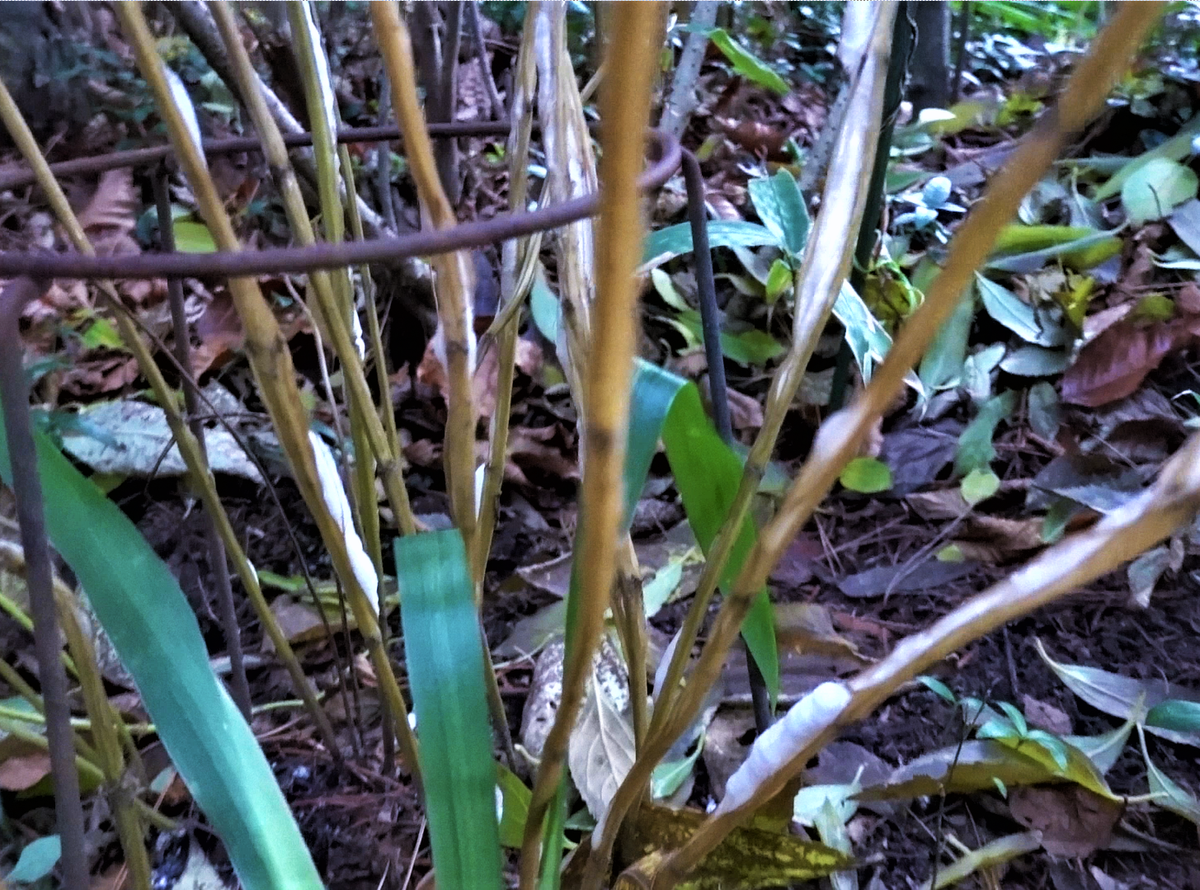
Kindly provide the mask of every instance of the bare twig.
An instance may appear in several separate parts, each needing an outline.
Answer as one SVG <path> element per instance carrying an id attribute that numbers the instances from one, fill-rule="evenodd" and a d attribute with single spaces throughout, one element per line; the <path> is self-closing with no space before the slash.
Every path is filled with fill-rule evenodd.
<path id="1" fill-rule="evenodd" d="M 687 126 L 690 116 L 698 103 L 700 94 L 695 86 L 709 41 L 708 34 L 703 30 L 712 26 L 715 22 L 718 3 L 711 0 L 702 0 L 694 4 L 691 21 L 698 29 L 689 34 L 678 64 L 660 124 L 664 130 L 677 138 L 681 137 Z"/>
<path id="2" fill-rule="evenodd" d="M 488 57 L 486 43 L 484 38 L 478 0 L 469 0 L 470 13 L 467 18 L 467 24 L 471 34 L 471 39 L 475 42 L 476 59 L 488 92 L 492 118 L 499 120 L 505 117 L 505 104 L 499 95 Z"/>
<path id="3" fill-rule="evenodd" d="M 230 660 L 233 699 L 247 722 L 251 716 L 252 701 L 244 664 L 240 633 L 225 550 L 216 530 L 211 514 L 206 512 L 204 521 L 206 545 L 209 567 L 215 582 L 219 614 Z M 182 368 L 190 368 L 190 341 L 184 303 L 183 284 L 177 277 L 167 281 L 176 359 Z M 168 173 L 161 167 L 152 177 L 159 229 L 159 239 L 163 250 L 170 252 L 176 249 L 168 186 Z M 181 382 L 186 416 L 203 461 L 207 466 L 207 452 L 203 425 L 198 415 L 197 386 L 191 375 L 184 375 Z"/>

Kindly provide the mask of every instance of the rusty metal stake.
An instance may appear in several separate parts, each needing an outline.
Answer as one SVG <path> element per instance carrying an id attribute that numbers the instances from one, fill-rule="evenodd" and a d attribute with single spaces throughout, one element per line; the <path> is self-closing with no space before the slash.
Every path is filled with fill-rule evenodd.
<path id="1" fill-rule="evenodd" d="M 695 271 L 702 323 L 703 338 L 708 368 L 708 379 L 714 423 L 719 434 L 728 446 L 734 444 L 723 353 L 720 341 L 720 323 L 715 291 L 715 284 L 710 245 L 708 240 L 704 182 L 699 162 L 692 152 L 682 149 L 681 157 L 688 201 L 688 213 L 695 257 Z M 769 691 L 759 666 L 747 646 L 746 656 L 748 677 L 757 732 L 761 735 L 770 727 L 774 718 Z"/>
<path id="2" fill-rule="evenodd" d="M 23 306 L 42 295 L 50 282 L 21 277 L 8 284 L 0 296 L 0 356 L 0 390 L 16 506 L 27 569 L 26 578 L 34 627 L 35 649 L 42 692 L 54 793 L 57 828 L 60 837 L 63 884 L 69 890 L 87 890 L 89 873 L 84 843 L 84 823 L 69 708 L 65 670 L 60 659 L 63 647 L 53 593 L 53 575 L 45 527 L 42 492 L 34 437 L 28 405 L 29 393 L 22 361 L 19 319 Z"/>

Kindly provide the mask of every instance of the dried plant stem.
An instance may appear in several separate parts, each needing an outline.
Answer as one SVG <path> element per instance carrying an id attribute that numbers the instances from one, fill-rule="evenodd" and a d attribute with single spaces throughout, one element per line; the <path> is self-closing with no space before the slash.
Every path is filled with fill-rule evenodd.
<path id="1" fill-rule="evenodd" d="M 319 42 L 312 6 L 294 0 L 286 4 L 298 69 L 302 77 L 316 164 L 318 195 L 324 239 L 331 244 L 345 240 L 345 222 L 341 194 L 355 195 L 350 168 L 339 174 L 340 160 L 335 131 L 340 122 L 336 97 L 332 95 L 326 60 Z M 366 428 L 370 421 L 379 422 L 366 389 L 358 342 L 352 340 L 349 350 L 337 353 L 343 364 L 343 378 L 348 404 L 353 452 L 353 465 L 346 473 L 353 519 L 376 573 L 376 589 L 372 592 L 380 606 L 378 618 L 381 647 L 386 651 L 387 630 L 379 583 L 382 575 L 382 546 L 375 490 L 375 462 Z M 351 331 L 356 320 L 349 267 L 330 270 L 322 281 L 326 286 L 320 300 L 322 316 Z M 334 417 L 344 463 L 349 463 L 349 451 L 342 435 L 336 403 L 330 387 L 329 401 Z M 384 701 L 381 716 L 390 723 L 390 709 Z M 390 744 L 384 747 L 390 762 L 393 752 Z M 351 375 L 357 377 L 357 388 L 348 382 Z M 362 709 L 354 709 L 356 727 Z"/>
<path id="2" fill-rule="evenodd" d="M 236 19 L 226 3 L 220 2 L 211 6 L 219 30 L 226 44 L 234 71 L 248 99 L 247 108 L 260 135 L 273 179 L 280 192 L 293 233 L 301 245 L 315 244 L 316 239 L 282 135 L 258 93 L 252 89 L 253 68 L 248 55 L 241 44 Z M 311 272 L 309 281 L 326 328 L 327 339 L 343 364 L 343 375 L 354 399 L 370 405 L 370 393 L 344 314 L 336 311 L 337 303 L 329 273 Z M 416 526 L 403 478 L 403 460 L 399 453 L 396 436 L 388 434 L 374 412 L 365 412 L 362 421 L 384 485 L 385 492 L 402 532 L 407 535 L 415 532 Z"/>
<path id="3" fill-rule="evenodd" d="M 611 46 L 620 48 L 621 64 L 614 66 L 601 98 L 604 190 L 601 199 L 601 223 L 596 247 L 597 293 L 593 314 L 592 343 L 586 387 L 585 459 L 577 551 L 579 587 L 568 606 L 568 632 L 561 701 L 543 751 L 527 817 L 521 861 L 521 887 L 531 889 L 539 872 L 542 820 L 560 782 L 569 735 L 582 701 L 610 598 L 623 506 L 622 474 L 634 351 L 637 340 L 637 289 L 634 272 L 640 257 L 644 223 L 635 181 L 643 164 L 655 48 L 652 44 L 660 3 L 635 3 L 613 7 Z"/>
<path id="4" fill-rule="evenodd" d="M 461 533 L 468 553 L 474 553 L 478 511 L 475 496 L 475 443 L 476 415 L 472 383 L 475 354 L 475 336 L 473 328 L 473 266 L 465 251 L 432 257 L 441 339 L 441 356 L 447 372 L 447 418 L 444 448 L 445 468 L 453 518 Z M 407 157 L 421 202 L 434 229 L 452 228 L 457 222 L 441 183 L 417 94 L 410 38 L 394 3 L 372 3 L 369 9 L 388 74 L 397 120 L 404 134 Z"/>
<path id="5" fill-rule="evenodd" d="M 358 456 L 368 454 L 365 445 L 359 443 L 363 421 L 352 418 L 352 428 L 355 434 L 356 474 L 358 493 L 357 509 L 364 543 L 378 577 L 384 577 L 381 529 L 374 484 L 374 465 Z M 375 367 L 380 395 L 379 414 L 382 419 L 389 452 L 398 455 L 400 450 L 391 397 L 386 353 L 383 347 L 381 329 L 375 299 L 375 288 L 369 267 L 363 266 L 360 270 L 367 319 L 370 354 L 375 357 Z M 357 195 L 350 156 L 347 147 L 342 144 L 339 148 L 339 159 L 347 194 Z M 364 232 L 356 201 L 347 201 L 346 208 L 354 241 L 364 241 Z M 392 733 L 383 733 L 383 772 L 390 773 L 394 768 L 394 737 Z M 382 643 L 385 649 L 388 645 L 389 629 L 386 618 L 388 610 L 381 589 L 379 595 L 379 623 Z M 391 721 L 386 701 L 381 700 L 381 718 L 385 725 Z"/>
<path id="6" fill-rule="evenodd" d="M 394 725 L 405 760 L 414 777 L 419 777 L 415 738 L 407 722 L 407 709 L 380 636 L 377 619 L 353 572 L 343 535 L 325 504 L 308 435 L 308 423 L 301 402 L 291 357 L 277 323 L 253 278 L 233 278 L 229 284 L 235 307 L 246 331 L 246 351 L 262 397 L 285 452 L 299 490 L 313 516 L 339 578 L 347 590 L 355 618 L 375 668 L 382 695 L 388 698 Z M 133 2 L 121 2 L 116 9 L 135 52 L 139 67 L 154 93 L 158 109 L 167 124 L 173 146 L 185 170 L 204 219 L 220 249 L 237 252 L 241 248 L 205 164 L 169 92 L 151 34 L 139 7 Z M 337 327 L 335 314 L 328 319 L 332 330 Z"/>
<path id="7" fill-rule="evenodd" d="M 645 741 L 649 725 L 649 712 L 646 692 L 648 644 L 643 585 L 636 554 L 631 540 L 626 533 L 618 554 L 618 564 L 612 598 L 613 619 L 621 644 L 627 668 L 635 750 L 640 750 Z"/>
<path id="8" fill-rule="evenodd" d="M 245 669 L 241 639 L 225 550 L 210 514 L 206 512 L 203 523 L 209 569 L 214 579 L 218 609 L 227 650 L 230 658 L 232 697 L 246 721 L 251 718 L 252 700 Z M 167 282 L 176 360 L 183 369 L 191 368 L 189 338 L 182 281 L 176 277 Z M 156 206 L 160 245 L 164 251 L 172 252 L 176 249 L 168 186 L 168 172 L 161 164 L 153 173 L 153 188 Z M 203 426 L 198 416 L 197 382 L 190 374 L 183 374 L 181 381 L 188 424 L 196 443 L 204 467 L 208 465 Z"/>
<path id="9" fill-rule="evenodd" d="M 291 647 L 261 591 L 256 572 L 250 565 L 220 500 L 199 443 L 188 428 L 176 405 L 175 397 L 110 282 L 98 282 L 98 287 L 113 310 L 122 340 L 133 354 L 165 414 L 169 426 L 189 473 L 191 483 L 213 521 L 227 555 L 231 559 L 264 629 L 291 678 L 297 694 L 303 699 L 325 743 L 335 758 L 340 758 L 333 729 Z M 88 256 L 95 252 L 19 112 L 4 90 L 0 89 L 0 115 L 34 173 L 56 216 L 77 251 Z M 180 373 L 186 377 L 188 369 L 181 366 Z"/>
<path id="10" fill-rule="evenodd" d="M 501 290 L 502 306 L 484 338 L 485 345 L 493 332 L 498 353 L 497 397 L 489 432 L 488 458 L 479 510 L 479 528 L 473 557 L 475 577 L 483 577 L 492 543 L 507 455 L 516 353 L 519 334 L 521 308 L 533 282 L 541 243 L 541 234 L 537 233 L 518 242 L 506 241 L 502 247 Z M 527 167 L 525 161 L 532 129 L 533 110 L 529 100 L 535 85 L 536 76 L 531 35 L 533 9 L 527 9 L 525 27 L 515 66 L 514 101 L 514 117 L 507 144 L 509 166 L 509 207 L 514 212 L 524 212 L 527 198 Z M 477 2 L 471 1 L 472 17 L 478 26 Z"/>
<path id="11" fill-rule="evenodd" d="M 721 609 L 673 721 L 676 727 L 700 706 L 692 688 L 704 688 L 717 674 L 751 601 L 794 536 L 820 503 L 870 427 L 904 384 L 904 378 L 948 316 L 991 249 L 996 233 L 1015 213 L 1023 197 L 1056 158 L 1069 135 L 1082 127 L 1102 106 L 1105 96 L 1133 58 L 1147 29 L 1156 21 L 1163 3 L 1124 4 L 1075 71 L 1059 99 L 1024 140 L 955 235 L 943 270 L 933 283 L 921 308 L 909 319 L 861 399 L 827 420 L 777 516 L 762 530 L 757 543 Z M 1194 508 L 1198 485 L 1194 475 L 1196 444 L 1191 442 L 1179 459 L 1170 463 L 1157 490 L 1163 507 L 1136 502 L 1154 516 L 1141 525 L 1141 517 L 1126 513 L 1101 523 L 1095 536 L 1069 540 L 1025 570 L 946 618 L 886 659 L 887 668 L 878 666 L 851 683 L 853 690 L 871 690 L 850 703 L 842 719 L 864 716 L 905 679 L 908 665 L 924 665 L 924 649 L 939 658 L 961 644 L 1114 566 L 1161 537 Z M 694 839 L 671 858 L 655 887 L 669 887 L 737 824 L 731 817 L 705 823 Z M 1037 580 L 1020 611 L 1010 612 L 1007 600 L 1018 600 L 1013 584 L 1025 577 Z M 827 730 L 792 761 L 801 764 L 832 731 Z M 790 771 L 780 770 L 763 788 L 764 794 Z M 1064 554 L 1077 554 L 1075 563 L 1064 562 Z M 1107 539 L 1103 546 L 1096 543 L 1100 535 Z"/>
<path id="12" fill-rule="evenodd" d="M 839 163 L 827 177 L 820 214 L 810 236 L 802 266 L 807 272 L 796 281 L 793 338 L 789 352 L 776 372 L 767 399 L 763 425 L 747 459 L 745 471 L 727 519 L 709 550 L 694 602 L 688 612 L 651 721 L 650 742 L 618 792 L 598 844 L 594 844 L 593 857 L 608 858 L 619 827 L 610 820 L 614 814 L 622 814 L 636 800 L 656 763 L 691 719 L 682 716 L 698 706 L 706 687 L 695 673 L 685 688 L 691 695 L 685 697 L 680 686 L 691 650 L 734 542 L 760 482 L 787 413 L 850 266 L 850 253 L 861 221 L 878 133 L 888 59 L 888 46 L 896 9 L 894 4 L 883 4 L 871 40 L 874 49 L 852 89 L 846 124 L 838 138 Z"/>
<path id="13" fill-rule="evenodd" d="M 57 607 L 67 643 L 80 670 L 81 689 L 86 708 L 91 718 L 91 731 L 95 739 L 99 763 L 105 775 L 105 788 L 133 886 L 139 890 L 149 890 L 151 883 L 151 868 L 144 841 L 142 819 L 134 803 L 133 790 L 124 783 L 126 766 L 120 736 L 128 731 L 117 709 L 109 702 L 97 664 L 94 649 L 79 624 L 75 611 L 75 597 L 64 585 L 55 584 Z M 140 781 L 145 783 L 146 776 L 139 776 Z"/>
<path id="14" fill-rule="evenodd" d="M 1129 505 L 1108 516 L 1090 530 L 1069 537 L 999 583 L 955 609 L 932 626 L 903 640 L 886 658 L 853 679 L 849 685 L 855 697 L 835 721 L 807 739 L 804 749 L 762 784 L 751 803 L 705 822 L 685 846 L 666 860 L 653 886 L 657 890 L 673 886 L 731 830 L 784 786 L 820 748 L 832 741 L 840 729 L 868 716 L 907 681 L 965 645 L 1010 622 L 1048 604 L 1116 568 L 1193 520 L 1200 506 L 1200 436 L 1193 436 L 1168 463 L 1155 486 Z"/>

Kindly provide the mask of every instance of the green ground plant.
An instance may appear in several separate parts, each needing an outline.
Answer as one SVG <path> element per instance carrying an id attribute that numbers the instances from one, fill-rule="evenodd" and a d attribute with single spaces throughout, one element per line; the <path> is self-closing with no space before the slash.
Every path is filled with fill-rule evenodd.
<path id="1" fill-rule="evenodd" d="M 761 432 L 743 457 L 709 424 L 696 386 L 636 358 L 639 272 L 692 250 L 690 232 L 675 228 L 647 235 L 637 186 L 664 23 L 659 4 L 618 4 L 603 18 L 610 58 L 599 92 L 599 166 L 571 65 L 563 5 L 533 4 L 526 8 L 508 147 L 512 207 L 526 208 L 526 158 L 535 106 L 552 177 L 539 200 L 553 204 L 604 185 L 597 223 L 575 223 L 550 240 L 558 276 L 537 322 L 556 349 L 579 416 L 583 473 L 565 630 L 561 701 L 529 787 L 520 781 L 494 667 L 480 624 L 484 575 L 502 480 L 516 336 L 538 275 L 540 235 L 506 246 L 503 302 L 492 329 L 501 357 L 501 384 L 484 463 L 477 466 L 472 262 L 464 251 L 431 257 L 447 386 L 444 461 L 452 530 L 423 531 L 412 514 L 395 423 L 368 386 L 368 354 L 387 381 L 378 321 L 348 268 L 310 274 L 305 298 L 339 372 L 333 398 L 345 423 L 341 452 L 350 456 L 349 521 L 332 508 L 294 368 L 274 315 L 254 278 L 229 281 L 255 381 L 302 497 L 315 520 L 385 703 L 386 726 L 427 812 L 437 884 L 445 890 L 488 890 L 505 885 L 502 842 L 518 848 L 520 887 L 758 887 L 835 874 L 854 861 L 836 815 L 822 814 L 821 842 L 786 837 L 770 815 L 806 762 L 844 728 L 870 714 L 901 686 L 960 647 L 1101 575 L 1172 534 L 1200 509 L 1200 438 L 1189 439 L 1149 490 L 895 646 L 888 656 L 849 679 L 820 684 L 763 733 L 712 815 L 661 808 L 647 796 L 655 771 L 696 720 L 738 634 L 744 637 L 774 702 L 780 679 L 767 577 L 837 481 L 865 492 L 887 487 L 876 467 L 854 463 L 873 424 L 905 386 L 923 386 L 912 370 L 978 280 L 1005 226 L 1073 134 L 1096 114 L 1156 20 L 1161 4 L 1123 4 L 1077 65 L 1052 111 L 1039 120 L 956 231 L 922 301 L 889 337 L 848 282 L 878 146 L 897 5 L 876 3 L 863 10 L 862 48 L 815 221 L 793 177 L 785 173 L 751 183 L 762 226 L 710 225 L 713 246 L 777 249 L 781 268 L 761 284 L 791 311 L 792 327 L 768 393 Z M 249 724 L 217 681 L 179 584 L 119 510 L 39 433 L 36 445 L 50 539 L 71 567 L 137 684 L 160 739 L 228 851 L 243 885 L 254 890 L 319 887 L 320 878 Z M 288 3 L 313 138 L 321 225 L 316 228 L 270 111 L 258 93 L 232 10 L 218 1 L 212 11 L 298 244 L 362 237 L 348 155 L 335 149 L 336 109 L 310 6 Z M 696 595 L 650 703 L 644 693 L 647 658 L 645 602 L 627 529 L 660 441 L 705 561 Z M 632 682 L 628 759 L 591 831 L 565 858 L 569 744 L 595 683 L 594 656 L 612 627 Z M 985 787 L 1057 778 L 1111 799 L 1101 771 L 1076 745 L 1028 727 L 1021 712 L 1005 702 L 960 750 L 943 776 Z M 806 368 L 831 315 L 841 320 L 867 385 L 848 407 L 825 418 L 810 453 L 764 522 L 752 510 Z M 119 17 L 213 244 L 223 252 L 243 250 L 140 6 L 122 2 Z M 419 103 L 409 31 L 394 3 L 369 9 L 426 225 L 441 229 L 455 225 Z M 78 740 L 79 766 L 114 802 L 135 884 L 149 886 L 141 835 L 153 815 L 126 783 L 140 779 L 127 725 L 95 694 L 88 715 L 109 734 Z M 154 390 L 205 505 L 283 660 L 290 653 L 224 514 L 208 465 L 141 333 L 113 297 L 119 332 Z M 400 535 L 393 544 L 415 729 L 385 638 L 388 601 L 381 582 L 389 533 L 379 522 L 375 489 L 380 481 Z M 0 112 L 81 253 L 91 248 L 6 92 L 0 90 Z M 999 395 L 977 446 L 957 466 L 970 502 L 990 495 L 991 430 L 1011 406 Z M 1194 708 L 1164 696 L 1139 732 L 1194 727 Z M 323 707 L 293 657 L 291 679 L 318 726 Z M 735 67 L 761 73 L 724 30 L 710 35 Z M 68 632 L 80 682 L 96 690 L 97 668 Z M 927 793 L 927 784 L 895 777 L 885 792 L 894 797 Z M 1151 792 L 1187 809 L 1166 778 L 1152 771 Z M 0 437 L 0 468 L 12 483 L 8 449 L 24 446 Z M 356 346 L 353 321 L 363 305 L 368 349 Z M 718 591 L 721 600 L 697 657 L 691 657 Z M 357 562 L 352 539 L 375 569 L 373 583 Z"/>

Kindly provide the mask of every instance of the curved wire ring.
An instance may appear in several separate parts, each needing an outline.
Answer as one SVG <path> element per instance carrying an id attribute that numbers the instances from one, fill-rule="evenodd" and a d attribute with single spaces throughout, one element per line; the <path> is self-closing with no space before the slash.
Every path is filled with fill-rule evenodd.
<path id="1" fill-rule="evenodd" d="M 493 243 L 565 225 L 595 214 L 599 206 L 599 192 L 534 211 L 502 213 L 490 219 L 457 225 L 451 228 L 357 242 L 321 243 L 306 247 L 271 248 L 252 251 L 221 251 L 207 254 L 169 253 L 90 257 L 74 253 L 0 251 L 0 276 L 29 276 L 39 279 L 61 278 L 138 279 L 192 277 L 233 277 L 327 269 L 352 265 L 392 262 L 414 256 L 427 256 Z M 679 167 L 681 158 L 679 141 L 660 130 L 649 131 L 653 161 L 639 179 L 639 188 L 644 192 L 660 188 Z M 166 158 L 171 152 L 167 146 L 120 153 L 119 163 L 87 168 L 95 170 L 137 165 Z M 346 130 L 339 133 L 339 142 L 382 141 L 400 133 L 394 128 L 371 128 L 362 131 Z M 227 152 L 259 149 L 255 140 L 239 139 L 205 144 L 206 155 L 214 149 Z M 478 127 L 477 132 L 501 132 L 494 123 Z M 472 134 L 465 130 L 437 134 L 444 136 Z M 304 144 L 312 139 L 292 137 L 294 144 Z"/>

